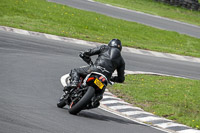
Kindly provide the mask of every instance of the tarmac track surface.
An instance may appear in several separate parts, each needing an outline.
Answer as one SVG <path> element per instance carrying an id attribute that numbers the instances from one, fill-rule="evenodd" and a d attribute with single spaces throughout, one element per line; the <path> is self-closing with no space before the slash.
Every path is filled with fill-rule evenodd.
<path id="1" fill-rule="evenodd" d="M 61 109 L 56 107 L 57 100 L 58 100 L 62 93 L 62 86 L 60 82 L 60 77 L 71 70 L 70 69 L 75 67 L 85 65 L 85 63 L 79 59 L 78 54 L 79 50 L 87 49 L 87 47 L 60 42 L 42 38 L 22 35 L 0 31 L 0 83 L 1 87 L 0 92 L 0 133 L 62 133 L 60 132 L 68 133 L 120 133 L 124 132 L 129 133 L 162 133 L 164 132 L 148 126 L 140 124 L 99 109 L 96 109 L 83 111 L 77 116 L 71 115 L 68 113 L 67 108 Z"/>

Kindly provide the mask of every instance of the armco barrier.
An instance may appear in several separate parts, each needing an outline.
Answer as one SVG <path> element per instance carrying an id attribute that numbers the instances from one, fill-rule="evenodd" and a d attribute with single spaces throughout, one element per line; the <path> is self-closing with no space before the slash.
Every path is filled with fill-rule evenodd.
<path id="1" fill-rule="evenodd" d="M 200 2 L 199 4 L 198 0 L 154 0 L 158 2 L 163 2 L 168 4 L 181 7 L 186 8 L 192 10 L 196 10 L 196 11 L 200 10 Z"/>

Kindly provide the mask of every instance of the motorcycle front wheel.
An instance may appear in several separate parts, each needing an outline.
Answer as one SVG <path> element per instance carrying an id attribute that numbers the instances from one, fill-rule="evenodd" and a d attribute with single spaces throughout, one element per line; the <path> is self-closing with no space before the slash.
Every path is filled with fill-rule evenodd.
<path id="1" fill-rule="evenodd" d="M 57 104 L 58 109 L 59 108 L 63 108 L 66 104 L 65 99 L 65 94 L 66 96 L 65 92 L 61 97 Z"/>
<path id="2" fill-rule="evenodd" d="M 81 111 L 91 100 L 91 99 L 94 95 L 95 93 L 95 89 L 93 87 L 89 86 L 87 91 L 84 95 L 75 105 L 71 106 L 70 105 L 69 112 L 69 113 L 75 115 Z"/>

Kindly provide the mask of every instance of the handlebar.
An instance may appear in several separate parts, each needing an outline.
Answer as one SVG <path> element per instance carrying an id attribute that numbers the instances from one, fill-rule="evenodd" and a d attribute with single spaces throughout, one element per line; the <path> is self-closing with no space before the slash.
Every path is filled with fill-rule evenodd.
<path id="1" fill-rule="evenodd" d="M 93 66 L 94 65 L 90 57 L 90 56 L 83 55 L 85 54 L 82 52 L 80 52 L 79 56 L 88 64 L 91 66 Z"/>

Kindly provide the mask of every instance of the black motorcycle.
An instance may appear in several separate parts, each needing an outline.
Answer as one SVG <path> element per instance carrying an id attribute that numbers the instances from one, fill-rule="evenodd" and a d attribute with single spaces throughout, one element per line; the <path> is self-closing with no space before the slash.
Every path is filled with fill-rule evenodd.
<path id="1" fill-rule="evenodd" d="M 77 88 L 73 89 L 72 89 L 68 92 L 64 92 L 64 93 L 61 97 L 57 105 L 58 108 L 62 108 L 67 105 L 69 106 L 69 113 L 72 114 L 76 115 L 78 113 L 82 110 L 86 109 L 90 109 L 95 108 L 99 106 L 99 100 L 103 97 L 101 97 L 105 90 L 108 83 L 110 83 L 104 75 L 100 73 L 96 72 L 92 72 L 85 77 L 86 78 L 80 77 L 80 79 Z M 93 62 L 92 62 L 90 57 L 87 57 L 82 54 L 80 54 L 80 56 L 84 61 L 90 65 L 93 65 Z M 65 81 L 66 81 L 66 84 L 69 84 L 71 82 L 71 78 L 72 77 L 68 76 Z"/>

